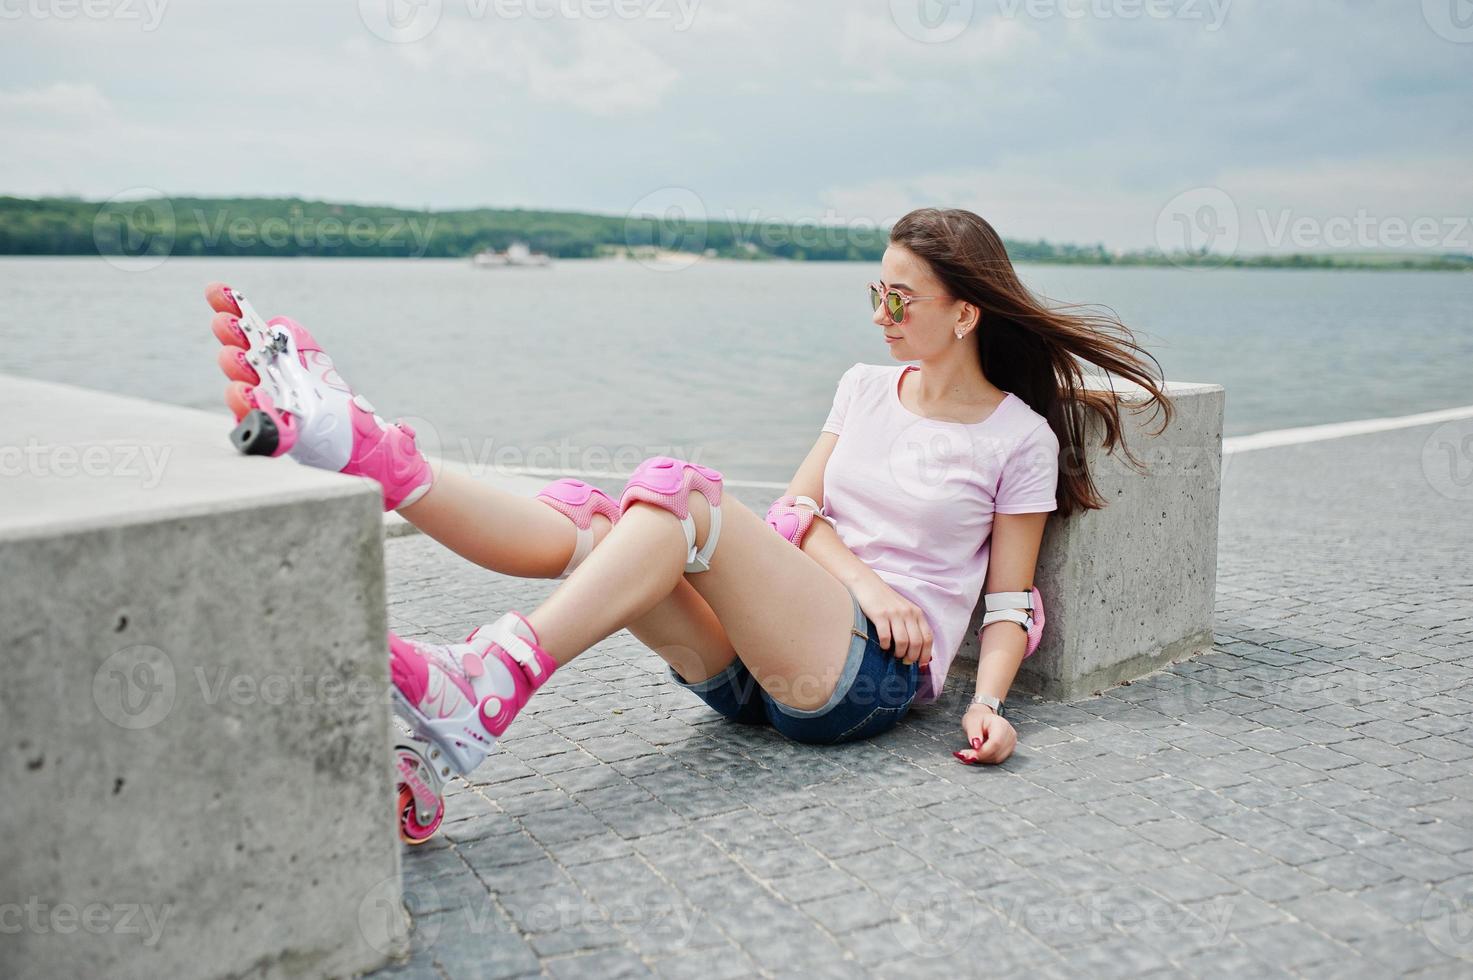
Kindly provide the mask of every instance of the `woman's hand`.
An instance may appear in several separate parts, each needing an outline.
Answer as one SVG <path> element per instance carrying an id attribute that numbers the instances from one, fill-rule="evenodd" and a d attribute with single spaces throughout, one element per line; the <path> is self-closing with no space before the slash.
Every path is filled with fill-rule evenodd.
<path id="1" fill-rule="evenodd" d="M 983 704 L 971 704 L 962 720 L 962 729 L 970 747 L 953 753 L 958 760 L 966 764 L 997 764 L 1006 760 L 1013 752 L 1017 743 L 1016 731 L 1008 721 Z"/>
<path id="2" fill-rule="evenodd" d="M 923 667 L 930 663 L 933 638 L 931 630 L 921 609 L 897 593 L 875 575 L 853 590 L 862 610 L 875 624 L 880 646 L 891 650 L 893 655 L 908 665 L 917 663 Z"/>

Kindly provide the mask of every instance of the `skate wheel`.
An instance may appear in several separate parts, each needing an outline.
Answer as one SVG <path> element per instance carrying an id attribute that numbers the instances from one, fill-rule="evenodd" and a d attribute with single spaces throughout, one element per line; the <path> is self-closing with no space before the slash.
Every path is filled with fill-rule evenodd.
<path id="1" fill-rule="evenodd" d="M 242 454 L 271 456 L 275 455 L 280 442 L 280 435 L 277 426 L 267 413 L 257 409 L 246 413 L 230 435 L 231 441 Z"/>
<path id="2" fill-rule="evenodd" d="M 224 398 L 225 403 L 237 422 L 241 421 L 255 407 L 252 387 L 241 381 L 231 381 L 226 386 Z"/>
<path id="3" fill-rule="evenodd" d="M 217 352 L 217 363 L 225 375 L 233 381 L 239 381 L 251 386 L 260 385 L 259 374 L 249 362 L 245 351 L 239 347 L 231 345 L 224 345 Z"/>
<path id="4" fill-rule="evenodd" d="M 443 802 L 438 805 L 435 817 L 428 826 L 421 825 L 418 820 L 412 791 L 406 786 L 400 788 L 398 801 L 400 837 L 406 843 L 412 845 L 422 844 L 429 840 L 435 833 L 442 820 L 444 811 Z"/>
<path id="5" fill-rule="evenodd" d="M 205 291 L 206 300 L 212 308 L 218 312 L 227 312 L 237 316 L 241 315 L 241 310 L 230 287 L 223 283 L 216 282 L 208 285 Z"/>
<path id="6" fill-rule="evenodd" d="M 221 312 L 216 314 L 212 321 L 212 331 L 219 342 L 223 345 L 243 349 L 249 349 L 250 344 L 248 338 L 241 327 L 238 317 L 226 312 Z"/>

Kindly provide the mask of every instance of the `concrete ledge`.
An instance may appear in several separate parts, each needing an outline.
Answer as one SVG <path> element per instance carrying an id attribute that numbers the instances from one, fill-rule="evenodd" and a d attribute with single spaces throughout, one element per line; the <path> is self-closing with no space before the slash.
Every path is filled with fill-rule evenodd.
<path id="1" fill-rule="evenodd" d="M 1099 447 L 1104 427 L 1091 415 L 1086 440 L 1089 470 L 1108 507 L 1067 518 L 1051 517 L 1046 527 L 1036 579 L 1044 601 L 1047 620 L 1042 644 L 1020 671 L 1014 690 L 1062 699 L 1077 698 L 1210 649 L 1216 569 L 1224 388 L 1218 384 L 1169 383 L 1167 390 L 1177 410 L 1169 428 L 1154 436 L 1163 419 L 1155 409 L 1122 412 L 1128 446 L 1149 470 L 1142 476 L 1118 454 L 1104 455 Z M 982 608 L 978 607 L 959 655 L 975 659 Z M 1115 389 L 1128 399 L 1144 400 L 1137 387 L 1117 380 Z"/>
<path id="2" fill-rule="evenodd" d="M 276 461 L 241 458 L 226 441 L 228 420 L 216 415 L 55 385 L 0 376 L 0 583 L 0 661 L 6 677 L 0 688 L 0 768 L 8 793 L 0 814 L 1 902 L 18 906 L 20 930 L 0 945 L 0 973 L 7 976 L 290 977 L 346 975 L 380 966 L 405 946 L 391 767 L 381 519 L 377 491 L 358 481 Z"/>

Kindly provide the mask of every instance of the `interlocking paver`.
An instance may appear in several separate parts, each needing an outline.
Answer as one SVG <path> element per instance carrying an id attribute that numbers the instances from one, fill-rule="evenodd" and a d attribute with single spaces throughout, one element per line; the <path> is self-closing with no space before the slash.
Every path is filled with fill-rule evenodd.
<path id="1" fill-rule="evenodd" d="M 450 795 L 443 834 L 403 855 L 406 903 L 416 923 L 413 956 L 382 977 L 643 976 L 693 977 L 968 976 L 984 961 L 994 973 L 1156 976 L 1467 976 L 1473 967 L 1465 923 L 1473 866 L 1473 582 L 1467 502 L 1439 496 L 1420 475 L 1425 427 L 1244 454 L 1225 471 L 1213 652 L 1069 705 L 1014 698 L 1020 750 L 1002 769 L 958 767 L 948 756 L 971 677 L 959 663 L 942 704 L 915 710 L 899 728 L 869 742 L 826 750 L 792 744 L 768 729 L 732 726 L 666 679 L 663 663 L 623 631 L 570 664 L 534 699 L 492 758 Z M 409 635 L 456 639 L 491 613 L 534 607 L 557 583 L 508 579 L 465 564 L 425 538 L 407 537 L 389 543 L 390 623 Z M 740 491 L 749 506 L 767 506 L 762 494 Z"/>

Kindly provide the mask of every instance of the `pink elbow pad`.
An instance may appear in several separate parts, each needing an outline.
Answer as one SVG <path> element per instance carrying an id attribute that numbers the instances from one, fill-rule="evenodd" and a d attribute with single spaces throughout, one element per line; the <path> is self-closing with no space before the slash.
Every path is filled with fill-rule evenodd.
<path id="1" fill-rule="evenodd" d="M 978 631 L 979 643 L 982 629 L 994 622 L 1005 620 L 1017 623 L 1026 633 L 1025 659 L 1033 654 L 1040 644 L 1045 622 L 1045 617 L 1040 592 L 1035 586 L 1024 592 L 991 593 L 984 595 L 984 618 Z"/>

